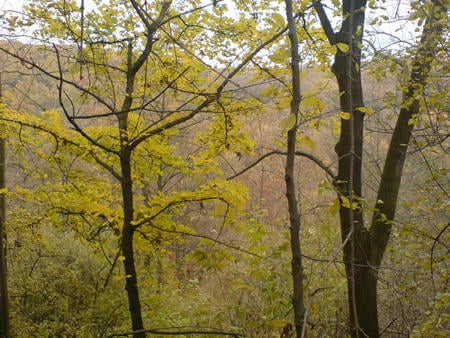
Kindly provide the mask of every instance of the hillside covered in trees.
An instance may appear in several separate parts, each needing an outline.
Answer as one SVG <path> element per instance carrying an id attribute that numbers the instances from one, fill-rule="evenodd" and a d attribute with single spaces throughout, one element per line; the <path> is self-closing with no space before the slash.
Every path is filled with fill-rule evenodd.
<path id="1" fill-rule="evenodd" d="M 0 298 L 0 337 L 299 337 L 449 337 L 449 247 L 449 81 L 448 0 L 237 1 L 117 0 L 47 0 L 27 2 L 20 11 L 5 9 L 0 16 Z"/>

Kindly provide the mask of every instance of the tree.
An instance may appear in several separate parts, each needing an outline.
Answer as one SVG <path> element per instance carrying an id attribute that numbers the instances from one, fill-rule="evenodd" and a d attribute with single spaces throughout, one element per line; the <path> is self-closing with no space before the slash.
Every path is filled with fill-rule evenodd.
<path id="1" fill-rule="evenodd" d="M 5 219 L 6 215 L 6 207 L 5 203 L 6 185 L 6 141 L 3 135 L 0 139 L 0 189 L 2 190 L 0 194 L 0 294 L 1 304 L 0 333 L 1 336 L 6 338 L 10 337 L 9 318 L 9 299 L 8 294 L 7 271 L 7 264 L 6 255 L 7 251 L 6 238 L 6 232 L 5 227 L 6 223 Z M 2 95 L 2 89 L 1 76 L 0 78 L 0 100 L 3 100 Z M 1 101 L 0 104 L 4 104 Z"/>
<path id="2" fill-rule="evenodd" d="M 377 278 L 383 255 L 386 249 L 395 215 L 403 168 L 413 126 L 411 119 L 420 112 L 420 94 L 424 89 L 433 58 L 436 52 L 434 45 L 444 30 L 447 10 L 446 4 L 440 1 L 430 1 L 423 7 L 426 17 L 422 34 L 411 68 L 411 72 L 403 94 L 403 107 L 399 114 L 385 161 L 374 212 L 370 227 L 366 228 L 363 215 L 362 172 L 364 129 L 364 117 L 368 110 L 364 105 L 361 75 L 361 53 L 363 44 L 364 18 L 368 0 L 343 0 L 342 5 L 342 22 L 339 32 L 334 31 L 321 1 L 314 1 L 314 5 L 330 44 L 338 46 L 332 69 L 339 85 L 341 116 L 340 138 L 335 150 L 339 160 L 337 179 L 335 183 L 340 201 L 340 208 L 339 212 L 345 265 L 346 269 L 351 332 L 353 337 L 376 337 L 380 336 L 377 308 Z M 374 2 L 368 2 L 372 7 Z"/>
<path id="3" fill-rule="evenodd" d="M 301 218 L 296 195 L 296 187 L 294 175 L 297 137 L 297 129 L 299 125 L 299 118 L 301 97 L 300 86 L 300 67 L 299 46 L 297 32 L 294 19 L 294 11 L 292 1 L 286 0 L 285 2 L 288 27 L 288 32 L 291 48 L 291 55 L 290 59 L 292 76 L 292 94 L 290 114 L 288 118 L 290 125 L 287 134 L 287 149 L 285 171 L 286 197 L 288 202 L 288 206 L 290 226 L 290 235 L 292 258 L 292 269 L 293 291 L 292 300 L 294 311 L 296 334 L 298 338 L 304 336 L 306 327 L 305 322 L 305 309 L 303 291 L 304 283 L 300 234 L 301 222 Z"/>

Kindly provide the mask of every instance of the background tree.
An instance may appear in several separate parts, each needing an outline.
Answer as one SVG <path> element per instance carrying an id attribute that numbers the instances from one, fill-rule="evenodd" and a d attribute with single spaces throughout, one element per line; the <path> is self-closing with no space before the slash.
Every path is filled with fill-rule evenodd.
<path id="1" fill-rule="evenodd" d="M 9 300 L 7 278 L 7 261 L 6 254 L 7 250 L 6 239 L 6 219 L 5 221 L 6 213 L 6 206 L 5 202 L 6 186 L 6 141 L 4 137 L 0 137 L 0 188 L 2 191 L 0 197 L 0 290 L 1 308 L 0 331 L 0 335 L 7 338 L 10 337 L 9 310 Z M 2 89 L 1 75 L 0 78 L 0 101 L 3 100 Z M 4 102 L 0 102 L 1 105 Z"/>

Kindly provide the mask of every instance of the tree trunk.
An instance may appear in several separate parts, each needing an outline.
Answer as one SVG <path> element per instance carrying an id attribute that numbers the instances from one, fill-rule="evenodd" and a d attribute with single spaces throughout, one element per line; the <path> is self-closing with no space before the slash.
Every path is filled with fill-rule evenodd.
<path id="1" fill-rule="evenodd" d="M 9 309 L 9 303 L 7 281 L 7 272 L 6 249 L 6 238 L 5 223 L 6 216 L 5 193 L 0 191 L 0 300 L 1 298 L 0 307 L 0 337 L 5 338 L 10 338 Z M 6 189 L 6 180 L 5 176 L 6 168 L 6 152 L 5 150 L 6 142 L 4 138 L 0 138 L 0 189 Z M 0 100 L 2 97 L 2 88 L 1 77 L 0 80 Z"/>
<path id="2" fill-rule="evenodd" d="M 133 64 L 133 44 L 131 40 L 128 43 L 127 57 L 126 94 L 122 105 L 121 112 L 117 114 L 121 150 L 120 153 L 121 178 L 121 184 L 123 208 L 123 223 L 121 243 L 121 250 L 124 257 L 124 265 L 126 280 L 125 288 L 127 293 L 130 317 L 133 331 L 139 331 L 144 329 L 141 310 L 141 306 L 135 265 L 133 240 L 135 229 L 132 223 L 134 216 L 133 186 L 131 165 L 132 157 L 132 149 L 129 144 L 128 127 L 128 115 L 133 102 L 134 85 L 137 71 L 140 67 L 137 63 Z M 132 334 L 134 338 L 145 338 L 145 333 L 141 332 Z M 144 61 L 139 61 L 141 66 Z"/>
<path id="3" fill-rule="evenodd" d="M 364 9 L 366 4 L 366 0 L 348 0 L 343 2 L 343 16 L 344 20 L 340 31 L 336 36 L 336 41 L 338 48 L 332 69 L 337 79 L 340 96 L 340 105 L 343 115 L 341 122 L 340 138 L 335 149 L 338 156 L 338 172 L 336 184 L 340 201 L 340 208 L 339 212 L 343 245 L 343 257 L 346 270 L 351 337 L 379 337 L 378 325 L 376 287 L 377 276 L 368 263 L 368 257 L 370 250 L 370 245 L 368 233 L 364 225 L 364 220 L 362 212 L 362 170 L 364 114 L 358 109 L 364 106 L 360 67 L 361 63 L 361 50 L 364 22 Z"/>
<path id="4" fill-rule="evenodd" d="M 295 121 L 288 131 L 287 138 L 287 151 L 285 172 L 286 195 L 288 203 L 288 208 L 290 224 L 290 239 L 292 259 L 291 264 L 292 270 L 293 292 L 292 303 L 293 303 L 296 334 L 297 338 L 303 337 L 306 331 L 304 298 L 303 291 L 303 282 L 304 278 L 303 273 L 301 243 L 300 237 L 301 217 L 296 196 L 296 188 L 294 175 L 296 151 L 296 137 L 298 125 L 299 112 L 299 108 L 301 100 L 300 83 L 300 66 L 299 47 L 293 12 L 293 5 L 291 0 L 285 0 L 288 31 L 291 47 L 292 94 L 290 116 L 290 118 L 295 117 Z"/>
<path id="5" fill-rule="evenodd" d="M 392 224 L 395 217 L 400 186 L 407 150 L 411 137 L 411 133 L 414 127 L 414 123 L 410 123 L 412 118 L 420 112 L 420 103 L 419 99 L 422 95 L 431 67 L 431 63 L 436 53 L 435 48 L 437 40 L 443 33 L 443 29 L 448 23 L 444 23 L 440 20 L 447 17 L 448 3 L 445 7 L 442 0 L 431 0 L 433 5 L 427 16 L 417 51 L 412 64 L 410 77 L 402 98 L 403 105 L 400 111 L 389 146 L 383 170 L 374 212 L 370 229 L 371 249 L 371 264 L 378 268 L 380 265 L 389 240 Z"/>
<path id="6" fill-rule="evenodd" d="M 370 229 L 366 231 L 361 207 L 362 195 L 362 161 L 364 114 L 357 108 L 364 107 L 360 70 L 362 38 L 364 28 L 364 16 L 365 0 L 343 0 L 343 19 L 341 30 L 335 34 L 320 1 L 313 2 L 327 37 L 332 45 L 338 45 L 335 62 L 332 69 L 338 81 L 341 110 L 345 113 L 341 122 L 340 138 L 335 149 L 338 156 L 338 175 L 335 183 L 340 201 L 340 218 L 343 249 L 347 280 L 351 333 L 352 337 L 379 337 L 377 306 L 377 285 L 378 271 L 389 240 L 391 228 L 395 215 L 403 167 L 413 125 L 409 122 L 419 111 L 419 103 L 417 94 L 421 94 L 434 56 L 433 47 L 445 24 L 441 22 L 436 24 L 436 20 L 445 19 L 447 10 L 441 0 L 431 0 L 433 5 L 427 17 L 419 46 L 413 64 L 409 83 L 402 99 L 407 104 L 402 107 L 390 144 L 379 188 L 377 201 Z M 341 43 L 347 44 L 348 48 L 342 47 Z"/>
<path id="7" fill-rule="evenodd" d="M 131 171 L 131 153 L 127 147 L 128 146 L 123 146 L 120 159 L 122 174 L 121 186 L 122 190 L 123 206 L 123 210 L 124 216 L 121 243 L 121 250 L 124 257 L 124 267 L 126 278 L 126 284 L 125 288 L 127 293 L 129 308 L 133 331 L 142 330 L 144 329 L 142 318 L 136 269 L 135 266 L 133 242 L 133 238 L 135 230 L 132 224 L 134 211 Z M 145 338 L 145 333 L 136 333 L 132 336 L 135 338 Z"/>

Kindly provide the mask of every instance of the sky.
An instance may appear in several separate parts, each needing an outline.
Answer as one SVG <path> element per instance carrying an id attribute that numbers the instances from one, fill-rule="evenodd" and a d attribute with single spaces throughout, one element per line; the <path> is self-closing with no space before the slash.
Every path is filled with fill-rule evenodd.
<path id="1" fill-rule="evenodd" d="M 24 3 L 28 1 L 24 0 L 0 0 L 0 10 L 20 10 Z M 85 7 L 88 8 L 93 5 L 93 1 L 91 0 L 85 0 Z M 77 1 L 81 4 L 81 0 Z"/>
<path id="2" fill-rule="evenodd" d="M 390 42 L 394 41 L 392 37 L 397 37 L 401 40 L 408 41 L 415 40 L 414 33 L 414 24 L 408 23 L 405 27 L 405 22 L 392 20 L 390 23 L 386 23 L 379 27 L 379 31 L 383 31 L 391 36 L 389 39 L 388 35 L 382 36 L 381 34 L 378 38 L 382 40 L 374 43 L 379 46 L 382 45 L 389 45 Z M 400 0 L 385 0 L 382 5 L 387 7 L 387 12 L 379 13 L 368 11 L 367 19 L 368 23 L 375 17 L 380 15 L 387 14 L 390 16 L 405 16 L 408 9 L 408 1 Z M 3 10 L 15 10 L 19 11 L 20 9 L 27 0 L 0 0 L 0 12 Z M 86 10 L 95 8 L 94 0 L 84 0 Z M 75 0 L 81 5 L 81 0 Z M 38 1 L 40 0 L 33 0 Z"/>
<path id="3" fill-rule="evenodd" d="M 15 9 L 15 10 L 19 9 L 22 5 L 22 0 L 0 0 L 0 10 L 4 10 Z"/>

